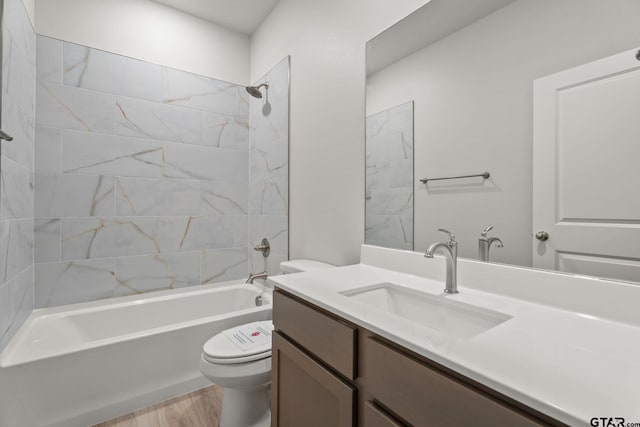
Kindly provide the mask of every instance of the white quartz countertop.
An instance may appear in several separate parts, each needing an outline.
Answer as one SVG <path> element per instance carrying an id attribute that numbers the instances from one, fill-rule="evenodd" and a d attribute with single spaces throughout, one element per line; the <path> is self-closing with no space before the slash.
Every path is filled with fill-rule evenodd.
<path id="1" fill-rule="evenodd" d="M 386 282 L 434 295 L 443 295 L 443 281 L 362 264 L 333 269 L 271 277 L 276 286 L 498 391 L 569 425 L 588 426 L 593 417 L 624 417 L 626 422 L 640 423 L 640 326 L 616 321 L 467 287 L 459 280 L 459 294 L 444 297 L 506 314 L 512 318 L 470 339 L 460 339 L 423 328 L 418 324 L 344 296 L 341 292 Z M 613 303 L 603 299 L 602 304 Z"/>

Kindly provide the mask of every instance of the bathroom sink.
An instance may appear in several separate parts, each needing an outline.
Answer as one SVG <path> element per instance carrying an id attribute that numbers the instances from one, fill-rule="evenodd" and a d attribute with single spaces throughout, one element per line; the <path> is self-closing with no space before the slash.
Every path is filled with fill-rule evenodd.
<path id="1" fill-rule="evenodd" d="M 425 327 L 462 339 L 470 339 L 512 318 L 512 316 L 450 299 L 450 296 L 440 295 L 433 295 L 411 289 L 392 283 L 381 283 L 341 292 L 341 294 L 353 300 L 417 323 Z"/>

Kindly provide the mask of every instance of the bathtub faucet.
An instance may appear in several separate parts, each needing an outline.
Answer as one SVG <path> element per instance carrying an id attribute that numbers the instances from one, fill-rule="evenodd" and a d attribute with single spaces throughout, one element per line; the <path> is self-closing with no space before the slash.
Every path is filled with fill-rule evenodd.
<path id="1" fill-rule="evenodd" d="M 249 277 L 245 283 L 249 284 L 253 284 L 255 279 L 266 279 L 267 277 L 267 272 L 265 271 L 260 273 L 255 274 L 251 273 Z"/>

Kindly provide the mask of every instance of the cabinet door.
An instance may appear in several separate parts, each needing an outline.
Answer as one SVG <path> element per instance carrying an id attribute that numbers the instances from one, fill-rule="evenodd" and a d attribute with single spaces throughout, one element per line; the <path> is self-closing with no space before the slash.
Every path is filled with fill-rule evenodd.
<path id="1" fill-rule="evenodd" d="M 354 425 L 354 405 L 355 389 L 345 383 L 298 348 L 277 332 L 273 334 L 272 355 L 272 427 L 325 427 L 329 426 L 342 427 L 350 427 Z"/>
<path id="2" fill-rule="evenodd" d="M 371 401 L 367 401 L 364 405 L 363 416 L 363 425 L 366 427 L 405 427 L 400 421 L 394 419 L 391 415 L 384 412 L 379 408 Z"/>

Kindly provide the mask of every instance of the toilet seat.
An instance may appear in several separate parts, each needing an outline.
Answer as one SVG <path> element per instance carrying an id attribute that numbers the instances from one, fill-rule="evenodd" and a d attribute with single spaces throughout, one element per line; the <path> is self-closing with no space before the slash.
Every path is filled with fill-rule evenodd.
<path id="1" fill-rule="evenodd" d="M 248 356 L 233 358 L 222 358 L 210 356 L 203 352 L 203 357 L 207 362 L 219 364 L 238 364 L 250 362 L 259 360 L 267 358 L 271 356 L 271 351 Z"/>
<path id="2" fill-rule="evenodd" d="M 217 334 L 208 340 L 203 347 L 203 359 L 211 363 L 222 364 L 237 364 L 255 361 L 267 358 L 271 356 L 271 332 L 273 329 L 273 323 L 270 319 L 269 321 L 255 322 L 231 328 Z M 255 330 L 257 333 L 258 341 L 265 341 L 253 344 L 246 341 L 252 338 L 241 334 L 249 330 Z M 239 340 L 232 338 L 233 336 L 239 334 L 242 336 Z M 242 347 L 243 340 L 245 348 Z"/>

